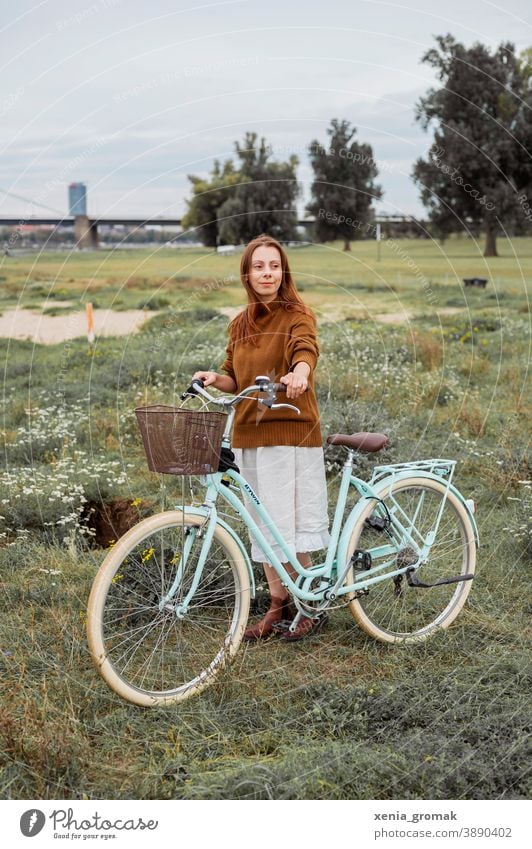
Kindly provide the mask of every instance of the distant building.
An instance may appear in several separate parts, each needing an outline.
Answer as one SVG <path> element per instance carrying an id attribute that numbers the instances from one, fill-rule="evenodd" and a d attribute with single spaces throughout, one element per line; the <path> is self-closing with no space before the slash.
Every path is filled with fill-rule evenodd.
<path id="1" fill-rule="evenodd" d="M 71 216 L 82 215 L 87 216 L 87 205 L 86 200 L 87 196 L 86 191 L 86 184 L 77 182 L 69 184 L 68 190 L 69 196 L 69 213 Z"/>

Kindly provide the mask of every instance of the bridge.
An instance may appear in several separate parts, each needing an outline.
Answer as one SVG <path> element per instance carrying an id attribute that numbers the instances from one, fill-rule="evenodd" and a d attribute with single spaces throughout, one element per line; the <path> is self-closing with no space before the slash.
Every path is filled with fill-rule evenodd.
<path id="1" fill-rule="evenodd" d="M 97 249 L 99 244 L 98 231 L 98 226 L 125 226 L 135 229 L 149 227 L 181 227 L 181 219 L 161 217 L 150 218 L 136 217 L 90 217 L 86 215 L 69 215 L 62 217 L 10 217 L 0 216 L 0 227 L 26 228 L 32 226 L 73 227 L 77 247 L 87 249 Z M 418 235 L 427 228 L 425 223 L 410 215 L 393 215 L 379 214 L 370 222 L 374 225 L 380 224 L 383 231 L 388 231 L 388 236 L 392 227 L 396 230 L 414 232 Z M 303 219 L 298 221 L 298 226 L 304 227 L 315 223 L 315 219 Z"/>
<path id="2" fill-rule="evenodd" d="M 77 247 L 87 249 L 97 249 L 99 244 L 98 235 L 98 225 L 105 225 L 111 226 L 122 225 L 134 228 L 153 226 L 181 226 L 181 219 L 167 218 L 142 218 L 116 217 L 112 218 L 92 217 L 85 215 L 75 215 L 77 216 L 53 217 L 38 217 L 18 218 L 0 216 L 0 227 L 26 228 L 30 226 L 73 227 Z"/>

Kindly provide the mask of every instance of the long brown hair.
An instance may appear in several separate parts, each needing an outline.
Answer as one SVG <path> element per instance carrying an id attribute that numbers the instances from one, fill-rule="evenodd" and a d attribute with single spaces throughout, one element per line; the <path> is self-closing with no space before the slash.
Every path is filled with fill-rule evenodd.
<path id="1" fill-rule="evenodd" d="M 256 248 L 263 246 L 277 248 L 281 259 L 282 278 L 280 287 L 277 293 L 276 300 L 281 301 L 284 310 L 301 312 L 314 318 L 312 311 L 305 305 L 297 291 L 290 269 L 286 252 L 282 246 L 277 240 L 263 233 L 248 243 L 243 252 L 240 265 L 240 279 L 247 293 L 248 303 L 245 309 L 236 316 L 231 323 L 229 329 L 230 336 L 233 341 L 257 346 L 258 342 L 257 336 L 260 331 L 256 319 L 270 311 L 269 305 L 258 301 L 249 279 L 252 257 Z"/>

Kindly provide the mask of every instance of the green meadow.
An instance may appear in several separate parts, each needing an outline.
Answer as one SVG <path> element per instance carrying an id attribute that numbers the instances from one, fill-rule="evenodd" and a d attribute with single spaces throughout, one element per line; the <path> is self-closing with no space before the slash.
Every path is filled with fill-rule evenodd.
<path id="1" fill-rule="evenodd" d="M 90 348 L 85 337 L 52 345 L 0 337 L 2 468 L 0 474 L 0 672 L 4 693 L 0 707 L 0 794 L 2 798 L 89 799 L 123 798 L 174 799 L 521 799 L 529 796 L 530 678 L 529 643 L 532 471 L 528 454 L 530 410 L 527 375 L 530 353 L 529 297 L 532 272 L 532 239 L 498 240 L 499 257 L 486 260 L 475 241 L 456 237 L 441 244 L 427 240 L 382 240 L 379 259 L 375 241 L 355 242 L 346 254 L 339 243 L 288 249 L 291 266 L 303 298 L 317 313 L 321 353 L 316 379 L 323 434 L 374 430 L 390 434 L 390 447 L 376 456 L 360 456 L 359 474 L 370 476 L 373 465 L 434 457 L 457 459 L 455 485 L 476 502 L 480 540 L 476 575 L 466 607 L 450 629 L 421 644 L 395 647 L 374 642 L 356 626 L 347 609 L 336 610 L 323 632 L 292 646 L 277 640 L 242 647 L 233 665 L 202 695 L 169 709 L 143 710 L 122 701 L 108 689 L 91 664 L 85 637 L 85 610 L 91 582 L 107 550 L 130 521 L 183 500 L 202 500 L 197 480 L 154 476 L 147 469 L 133 410 L 141 403 L 175 403 L 196 369 L 219 368 L 224 356 L 228 316 L 243 303 L 238 255 L 220 256 L 201 248 L 5 256 L 0 267 L 0 319 L 23 307 L 46 317 L 72 314 L 90 301 L 96 309 L 146 309 L 146 322 L 139 333 L 101 338 Z M 326 449 L 330 504 L 334 504 L 343 449 Z M 263 580 L 259 574 L 254 616 L 268 605 Z M 464 288 L 462 278 L 487 277 L 486 289 Z"/>

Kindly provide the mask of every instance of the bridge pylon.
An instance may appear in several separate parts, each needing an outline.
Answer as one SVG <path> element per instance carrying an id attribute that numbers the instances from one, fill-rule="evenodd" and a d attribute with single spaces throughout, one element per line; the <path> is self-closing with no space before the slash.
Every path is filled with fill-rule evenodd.
<path id="1" fill-rule="evenodd" d="M 98 231 L 96 222 L 89 219 L 87 215 L 76 215 L 74 219 L 74 231 L 76 247 L 80 249 L 98 249 Z"/>

